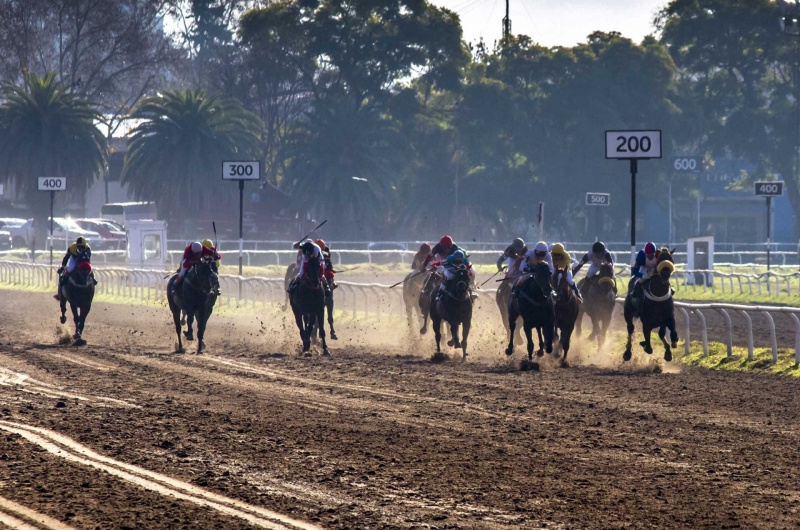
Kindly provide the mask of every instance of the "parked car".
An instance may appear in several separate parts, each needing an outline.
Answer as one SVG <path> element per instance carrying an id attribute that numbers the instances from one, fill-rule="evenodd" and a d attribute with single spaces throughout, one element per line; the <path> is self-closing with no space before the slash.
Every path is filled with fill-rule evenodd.
<path id="1" fill-rule="evenodd" d="M 66 242 L 72 243 L 80 236 L 84 237 L 90 246 L 99 246 L 101 243 L 101 238 L 98 232 L 87 230 L 82 228 L 71 219 L 58 217 L 53 219 L 54 223 L 53 230 L 53 236 L 55 241 L 54 248 L 66 248 Z M 20 228 L 24 231 L 25 245 L 29 247 L 34 234 L 33 226 L 34 224 L 34 219 L 30 219 Z M 37 244 L 37 248 L 42 249 L 46 247 L 46 241 Z M 46 229 L 49 236 L 50 219 L 48 218 Z"/>
<path id="2" fill-rule="evenodd" d="M 12 237 L 10 232 L 6 230 L 0 230 L 0 251 L 6 250 L 10 250 L 13 248 L 12 241 Z"/>
<path id="3" fill-rule="evenodd" d="M 7 231 L 11 234 L 12 242 L 14 248 L 22 248 L 26 246 L 25 230 L 22 228 L 26 221 L 25 219 L 17 218 L 0 218 L 0 230 Z"/>
<path id="4" fill-rule="evenodd" d="M 75 223 L 85 230 L 93 231 L 99 233 L 101 239 L 100 248 L 104 249 L 113 250 L 125 249 L 126 243 L 126 234 L 124 230 L 120 230 L 113 223 L 100 219 L 74 219 Z"/>

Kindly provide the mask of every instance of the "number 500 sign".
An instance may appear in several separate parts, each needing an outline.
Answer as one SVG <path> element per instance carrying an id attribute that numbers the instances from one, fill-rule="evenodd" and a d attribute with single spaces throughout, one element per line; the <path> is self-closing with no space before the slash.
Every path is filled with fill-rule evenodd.
<path id="1" fill-rule="evenodd" d="M 661 141 L 661 130 L 649 130 L 647 131 L 606 131 L 606 159 L 643 159 L 662 158 Z"/>

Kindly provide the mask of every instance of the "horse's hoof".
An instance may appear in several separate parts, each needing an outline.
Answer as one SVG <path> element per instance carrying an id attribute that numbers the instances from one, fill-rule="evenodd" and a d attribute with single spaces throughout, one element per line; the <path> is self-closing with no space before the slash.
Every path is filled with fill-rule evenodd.
<path id="1" fill-rule="evenodd" d="M 75 341 L 73 345 L 76 346 L 81 347 L 79 346 L 84 346 L 88 343 L 85 340 L 79 337 L 75 340 Z"/>
<path id="2" fill-rule="evenodd" d="M 540 371 L 540 366 L 538 362 L 533 362 L 529 360 L 523 360 L 520 364 L 520 371 Z"/>
<path id="3" fill-rule="evenodd" d="M 454 347 L 454 342 L 455 341 L 451 340 L 447 342 L 447 345 L 450 347 Z"/>
<path id="4" fill-rule="evenodd" d="M 425 335 L 427 333 L 427 329 L 426 327 L 422 327 L 419 332 L 421 335 Z"/>
<path id="5" fill-rule="evenodd" d="M 193 333 L 185 332 L 184 331 L 184 335 L 185 339 L 189 341 L 193 341 L 194 339 Z"/>
<path id="6" fill-rule="evenodd" d="M 455 349 L 462 349 L 462 346 L 460 342 L 458 341 L 453 341 L 453 343 L 452 347 Z"/>
<path id="7" fill-rule="evenodd" d="M 510 347 L 505 350 L 505 354 L 508 356 L 510 356 L 514 353 L 514 349 Z"/>
<path id="8" fill-rule="evenodd" d="M 67 319 L 66 320 L 66 316 L 61 316 L 60 318 L 60 322 L 61 324 L 65 324 Z"/>
<path id="9" fill-rule="evenodd" d="M 667 349 L 665 352 L 664 356 L 664 360 L 668 362 L 671 362 L 672 360 L 672 354 L 671 349 Z"/>
<path id="10" fill-rule="evenodd" d="M 431 358 L 431 362 L 434 362 L 439 363 L 448 360 L 448 356 L 445 354 L 441 352 L 437 352 L 433 354 Z"/>
<path id="11" fill-rule="evenodd" d="M 331 340 L 338 340 L 338 338 L 335 332 L 333 331 L 331 331 L 330 336 Z"/>
<path id="12" fill-rule="evenodd" d="M 671 344 L 671 348 L 676 348 L 678 347 L 678 343 L 677 341 L 673 341 Z"/>
<path id="13" fill-rule="evenodd" d="M 648 344 L 646 344 L 645 346 L 644 344 L 644 349 L 645 353 L 650 354 L 654 353 L 653 352 L 652 346 Z"/>
<path id="14" fill-rule="evenodd" d="M 560 362 L 560 367 L 565 368 L 569 368 L 570 366 L 566 358 L 562 358 Z"/>
<path id="15" fill-rule="evenodd" d="M 544 350 L 540 349 L 536 352 L 536 354 L 538 357 L 542 357 L 544 354 Z M 552 350 L 553 349 L 549 350 L 552 351 Z"/>
<path id="16" fill-rule="evenodd" d="M 461 361 L 464 362 L 466 361 L 467 357 L 467 353 L 465 352 L 463 352 Z"/>
<path id="17" fill-rule="evenodd" d="M 183 316 L 180 320 L 180 324 L 181 326 L 185 326 L 186 324 L 186 318 L 184 317 Z"/>
<path id="18" fill-rule="evenodd" d="M 628 349 L 624 352 L 623 357 L 623 361 L 630 361 L 632 357 L 632 353 L 630 349 Z"/>
<path id="19" fill-rule="evenodd" d="M 323 351 L 322 355 L 325 356 L 330 356 L 330 353 L 328 349 L 326 347 Z"/>

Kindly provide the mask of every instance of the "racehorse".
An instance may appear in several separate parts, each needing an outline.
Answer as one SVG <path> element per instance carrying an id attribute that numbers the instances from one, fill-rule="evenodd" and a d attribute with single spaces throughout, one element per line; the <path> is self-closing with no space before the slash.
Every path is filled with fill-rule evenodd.
<path id="1" fill-rule="evenodd" d="M 443 278 L 440 273 L 434 271 L 425 277 L 422 290 L 420 292 L 418 304 L 423 320 L 423 325 L 419 333 L 423 335 L 427 333 L 428 319 L 432 304 Z"/>
<path id="2" fill-rule="evenodd" d="M 464 267 L 459 267 L 453 273 L 453 278 L 447 282 L 445 290 L 437 289 L 432 297 L 430 308 L 430 313 L 436 342 L 437 354 L 441 353 L 440 343 L 442 335 L 441 330 L 442 321 L 449 323 L 452 339 L 447 345 L 462 349 L 462 360 L 467 358 L 467 342 L 471 324 L 473 304 L 470 291 L 470 284 L 471 280 L 468 269 Z M 459 341 L 459 325 L 463 326 L 463 337 Z"/>
<path id="3" fill-rule="evenodd" d="M 91 264 L 87 262 L 82 262 L 70 273 L 66 282 L 61 288 L 60 305 L 61 314 L 60 321 L 63 325 L 66 321 L 66 306 L 69 302 L 76 330 L 73 338 L 76 345 L 86 344 L 82 337 L 86 318 L 91 309 L 95 288 Z"/>
<path id="4" fill-rule="evenodd" d="M 196 317 L 197 323 L 197 354 L 201 354 L 205 347 L 204 336 L 208 320 L 212 313 L 217 297 L 215 293 L 215 288 L 211 259 L 204 259 L 191 267 L 184 277 L 179 289 L 173 288 L 178 275 L 172 276 L 167 286 L 168 300 L 178 338 L 178 352 L 183 352 L 181 332 L 181 310 L 186 314 L 187 330 L 184 334 L 186 340 L 190 341 L 194 340 L 192 325 Z"/>
<path id="5" fill-rule="evenodd" d="M 329 287 L 325 299 L 325 307 L 327 314 L 327 320 L 329 325 L 330 331 L 330 336 L 332 340 L 339 340 L 334 329 L 334 291 L 332 281 L 329 281 Z M 324 281 L 328 281 L 327 279 Z"/>
<path id="6" fill-rule="evenodd" d="M 325 292 L 320 275 L 321 265 L 319 257 L 312 257 L 307 260 L 307 269 L 296 285 L 293 292 L 289 295 L 290 303 L 302 341 L 304 354 L 309 352 L 315 324 L 319 327 L 319 337 L 322 343 L 324 357 L 329 355 L 324 325 L 325 299 Z"/>
<path id="7" fill-rule="evenodd" d="M 403 298 L 406 312 L 407 320 L 409 327 L 413 325 L 415 313 L 418 318 L 422 318 L 423 314 L 419 303 L 420 295 L 426 276 L 416 271 L 412 271 L 404 278 L 402 286 L 403 288 Z"/>
<path id="8" fill-rule="evenodd" d="M 572 333 L 579 315 L 581 304 L 568 280 L 566 272 L 558 269 L 551 282 L 555 291 L 555 302 L 554 306 L 556 334 L 555 338 L 559 340 L 559 345 L 562 352 L 563 350 L 562 366 L 567 366 L 567 357 L 570 346 L 570 341 Z"/>
<path id="9" fill-rule="evenodd" d="M 528 359 L 532 360 L 533 348 L 532 329 L 536 327 L 539 340 L 539 349 L 536 356 L 542 356 L 545 351 L 551 354 L 553 350 L 554 324 L 554 306 L 550 281 L 552 274 L 547 263 L 539 263 L 533 267 L 532 271 L 518 279 L 518 288 L 516 294 L 511 296 L 508 305 L 509 342 L 505 354 L 511 356 L 514 352 L 513 338 L 517 319 L 521 316 L 523 320 L 523 326 L 527 340 Z"/>
<path id="10" fill-rule="evenodd" d="M 514 279 L 508 278 L 501 281 L 497 289 L 495 299 L 500 312 L 502 321 L 507 333 L 509 332 L 508 319 L 508 305 Z M 515 341 L 522 344 L 521 327 L 517 327 Z"/>
<path id="11" fill-rule="evenodd" d="M 284 304 L 282 310 L 285 311 L 288 309 L 289 303 L 289 295 L 288 291 L 291 281 L 296 277 L 298 272 L 297 267 L 297 263 L 291 263 L 287 268 L 284 277 L 284 287 L 285 299 Z"/>
<path id="12" fill-rule="evenodd" d="M 633 291 L 629 291 L 624 303 L 624 315 L 627 326 L 628 336 L 626 347 L 623 357 L 623 361 L 629 361 L 632 355 L 631 348 L 632 336 L 634 332 L 634 318 L 640 319 L 645 340 L 640 343 L 647 354 L 652 354 L 653 350 L 650 341 L 650 334 L 653 329 L 658 329 L 658 335 L 665 348 L 664 361 L 672 361 L 672 353 L 671 348 L 676 348 L 678 337 L 675 324 L 674 311 L 674 306 L 669 278 L 675 269 L 670 257 L 660 259 L 656 272 L 643 287 L 643 296 L 639 301 L 634 300 Z M 670 330 L 671 345 L 665 340 L 666 329 Z"/>
<path id="13" fill-rule="evenodd" d="M 591 280 L 584 278 L 581 282 L 591 281 L 592 282 L 585 294 L 583 303 L 576 324 L 576 333 L 580 337 L 582 325 L 582 319 L 584 314 L 590 318 L 592 325 L 592 330 L 588 338 L 591 341 L 596 339 L 598 347 L 603 345 L 608 331 L 616 302 L 617 290 L 613 266 L 609 263 L 602 263 L 595 278 Z"/>

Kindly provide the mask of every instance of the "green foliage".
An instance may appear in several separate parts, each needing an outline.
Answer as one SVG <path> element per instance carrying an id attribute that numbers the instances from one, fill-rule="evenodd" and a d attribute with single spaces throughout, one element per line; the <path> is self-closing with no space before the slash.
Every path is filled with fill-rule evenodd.
<path id="1" fill-rule="evenodd" d="M 37 191 L 38 176 L 63 176 L 69 178 L 69 193 L 82 194 L 97 177 L 103 174 L 107 155 L 105 138 L 95 125 L 101 117 L 85 99 L 59 85 L 53 72 L 41 78 L 27 73 L 21 86 L 5 82 L 0 89 L 2 100 L 0 107 L 0 175 L 13 182 L 24 194 L 35 215 L 41 219 L 48 217 L 49 196 Z"/>
<path id="2" fill-rule="evenodd" d="M 189 90 L 175 91 L 144 99 L 133 111 L 131 118 L 143 120 L 132 133 L 122 175 L 122 182 L 128 184 L 138 199 L 157 201 L 161 218 L 172 219 L 197 216 L 201 211 L 226 206 L 226 201 L 232 201 L 236 188 L 221 180 L 221 162 L 227 160 L 245 160 L 258 159 L 261 127 L 260 119 L 233 100 L 209 95 L 201 90 Z"/>

